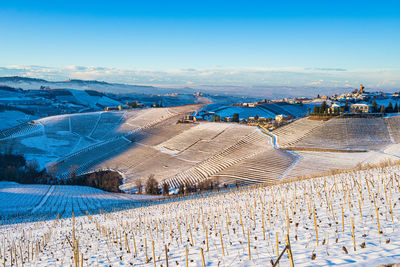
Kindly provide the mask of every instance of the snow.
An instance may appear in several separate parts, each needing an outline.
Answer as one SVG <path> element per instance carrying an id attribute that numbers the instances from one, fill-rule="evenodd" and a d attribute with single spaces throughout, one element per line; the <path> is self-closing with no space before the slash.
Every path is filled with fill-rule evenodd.
<path id="1" fill-rule="evenodd" d="M 108 97 L 104 96 L 95 96 L 89 95 L 86 91 L 76 90 L 69 90 L 73 95 L 78 102 L 86 106 L 91 106 L 89 107 L 95 108 L 97 104 L 99 104 L 103 106 L 117 106 L 121 104 L 121 103 Z"/>
<path id="2" fill-rule="evenodd" d="M 215 114 L 221 116 L 221 118 L 228 117 L 232 117 L 234 113 L 238 113 L 240 119 L 246 119 L 249 117 L 253 117 L 256 115 L 267 118 L 275 117 L 277 114 L 267 111 L 267 110 L 256 107 L 252 108 L 253 107 L 224 107 L 217 110 L 215 110 Z"/>
<path id="3" fill-rule="evenodd" d="M 0 130 L 5 129 L 7 129 L 18 125 L 31 120 L 35 118 L 35 117 L 24 113 L 20 111 L 2 111 L 4 112 L 0 112 Z"/>
<path id="4" fill-rule="evenodd" d="M 131 208 L 141 201 L 151 200 L 156 196 L 137 195 L 113 193 L 106 192 L 99 189 L 83 186 L 54 185 L 34 184 L 20 184 L 13 182 L 2 181 L 0 184 L 0 224 L 15 223 L 28 220 L 55 219 L 57 215 L 61 218 L 70 218 L 73 210 L 76 216 L 84 215 L 87 211 L 93 214 L 102 211 L 111 211 L 118 209 Z"/>
<path id="5" fill-rule="evenodd" d="M 21 140 L 21 143 L 29 147 L 39 147 L 43 146 L 43 147 L 47 146 L 48 147 L 50 151 L 58 148 L 58 146 L 68 145 L 69 143 L 68 141 L 60 139 L 49 138 L 45 136 L 35 136 L 33 137 L 27 137 Z M 61 131 L 57 133 L 60 135 L 66 135 L 65 132 Z"/>
<path id="6" fill-rule="evenodd" d="M 103 106 L 116 106 L 121 105 L 121 103 L 108 97 L 102 96 L 102 97 L 98 99 L 97 103 Z"/>
<path id="7" fill-rule="evenodd" d="M 93 97 L 88 94 L 84 91 L 78 90 L 69 90 L 78 102 L 84 105 L 92 107 L 95 107 L 97 98 L 100 98 L 98 97 Z"/>
<path id="8" fill-rule="evenodd" d="M 74 224 L 71 218 L 4 225 L 0 228 L 0 238 L 5 249 L 12 248 L 20 265 L 21 251 L 27 265 L 36 266 L 73 265 L 72 228 L 79 242 L 79 252 L 85 266 L 116 266 L 121 265 L 154 266 L 153 259 L 157 266 L 166 265 L 166 245 L 169 266 L 185 266 L 185 248 L 188 248 L 189 266 L 202 266 L 200 248 L 204 250 L 205 266 L 265 266 L 277 258 L 277 244 L 281 253 L 285 245 L 285 236 L 288 232 L 295 266 L 370 266 L 400 261 L 400 174 L 400 165 L 382 166 L 349 171 L 311 179 L 300 179 L 292 182 L 266 186 L 248 187 L 217 193 L 201 195 L 166 201 L 162 204 L 128 209 L 122 211 L 77 217 Z M 97 193 L 89 193 L 78 187 L 69 187 L 75 189 L 62 193 L 70 202 L 73 193 L 74 205 L 80 203 L 81 215 L 86 207 L 94 207 L 115 195 L 100 193 L 101 197 L 92 202 Z M 39 205 L 42 211 L 47 205 L 32 195 L 25 201 Z M 27 259 L 26 249 L 38 243 L 43 245 Z M 10 266 L 10 252 L 0 254 L 1 262 L 6 257 L 6 266 Z M 290 266 L 286 253 L 281 259 L 280 266 Z M 49 191 L 44 188 L 32 188 L 28 186 L 20 192 L 28 190 Z M 0 197 L 10 192 L 3 193 L 0 188 Z"/>

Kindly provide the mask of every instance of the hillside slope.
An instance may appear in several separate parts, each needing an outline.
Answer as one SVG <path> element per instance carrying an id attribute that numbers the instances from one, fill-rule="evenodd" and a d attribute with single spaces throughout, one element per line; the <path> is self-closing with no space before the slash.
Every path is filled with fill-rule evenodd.
<path id="1" fill-rule="evenodd" d="M 377 167 L 338 173 L 327 176 L 267 186 L 248 187 L 224 193 L 201 195 L 186 199 L 168 200 L 163 204 L 104 214 L 83 216 L 78 218 L 9 225 L 0 227 L 0 234 L 8 237 L 2 240 L 5 251 L 13 251 L 18 253 L 1 253 L 0 258 L 7 266 L 23 262 L 37 266 L 49 266 L 56 262 L 60 265 L 73 265 L 75 260 L 89 266 L 105 265 L 114 266 L 118 265 L 165 266 L 167 261 L 172 265 L 202 266 L 202 260 L 206 266 L 265 266 L 271 261 L 275 261 L 284 248 L 288 234 L 295 266 L 374 266 L 378 264 L 399 262 L 400 232 L 400 196 L 399 165 L 387 166 L 382 165 Z M 68 242 L 75 242 L 75 237 L 79 247 L 79 254 L 74 252 Z M 289 266 L 289 260 L 286 255 L 280 260 L 280 266 Z M 41 248 L 31 253 L 26 252 L 39 243 Z"/>

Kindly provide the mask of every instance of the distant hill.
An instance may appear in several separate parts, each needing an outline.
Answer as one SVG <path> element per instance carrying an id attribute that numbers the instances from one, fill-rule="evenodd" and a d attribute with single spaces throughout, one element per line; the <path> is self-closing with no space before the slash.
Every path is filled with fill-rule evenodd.
<path id="1" fill-rule="evenodd" d="M 8 77 L 0 77 L 0 85 L 23 89 L 27 90 L 38 89 L 45 87 L 52 89 L 66 89 L 89 90 L 112 93 L 129 93 L 152 94 L 163 94 L 172 92 L 185 93 L 191 93 L 195 91 L 194 89 L 190 88 L 174 89 L 176 88 L 163 88 L 151 86 L 114 83 L 109 83 L 104 81 L 72 79 L 64 81 L 48 81 L 43 79 L 15 76 Z"/>
<path id="2" fill-rule="evenodd" d="M 33 78 L 25 77 L 15 76 L 12 76 L 8 77 L 0 77 L 0 82 L 19 82 L 17 83 L 24 82 L 43 82 L 43 83 L 47 82 L 46 80 L 42 79 Z"/>

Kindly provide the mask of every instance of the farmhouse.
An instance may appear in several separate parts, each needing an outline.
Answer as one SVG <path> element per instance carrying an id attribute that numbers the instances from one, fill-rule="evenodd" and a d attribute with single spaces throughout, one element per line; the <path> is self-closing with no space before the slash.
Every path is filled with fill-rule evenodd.
<path id="1" fill-rule="evenodd" d="M 278 123 L 282 122 L 284 118 L 285 117 L 287 117 L 285 115 L 281 114 L 280 115 L 276 115 L 275 117 L 275 121 Z"/>
<path id="2" fill-rule="evenodd" d="M 330 114 L 334 114 L 338 109 L 340 112 L 341 106 L 335 103 L 331 105 L 332 106 L 328 108 L 328 113 Z"/>
<path id="3" fill-rule="evenodd" d="M 192 115 L 187 115 L 179 122 L 188 123 L 193 123 L 197 121 L 197 120 L 196 116 Z"/>
<path id="4" fill-rule="evenodd" d="M 360 104 L 351 104 L 351 112 L 354 113 L 369 113 L 370 109 L 370 106 L 366 104 L 362 104 L 362 103 Z"/>

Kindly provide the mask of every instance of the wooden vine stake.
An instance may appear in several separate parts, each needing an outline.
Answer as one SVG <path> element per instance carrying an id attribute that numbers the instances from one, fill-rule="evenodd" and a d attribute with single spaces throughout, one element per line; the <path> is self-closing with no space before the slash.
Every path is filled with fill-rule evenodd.
<path id="1" fill-rule="evenodd" d="M 185 253 L 186 267 L 188 267 L 188 248 L 186 244 L 185 249 Z"/>
<path id="2" fill-rule="evenodd" d="M 279 245 L 278 234 L 276 231 L 276 249 L 277 257 L 278 259 L 280 255 L 279 254 Z M 278 267 L 280 266 L 279 261 L 278 263 Z"/>
<path id="3" fill-rule="evenodd" d="M 315 210 L 315 206 L 313 209 L 313 214 L 315 226 L 316 237 L 317 247 L 319 246 L 318 233 L 318 227 L 316 217 Z"/>
<path id="4" fill-rule="evenodd" d="M 207 251 L 209 251 L 209 247 L 208 236 L 208 230 L 206 226 L 206 243 Z"/>
<path id="5" fill-rule="evenodd" d="M 391 201 L 391 199 L 389 199 L 390 214 L 391 215 L 392 223 L 394 223 L 393 214 L 392 206 Z"/>
<path id="6" fill-rule="evenodd" d="M 194 241 L 192 236 L 192 232 L 190 224 L 189 223 L 189 228 L 191 240 L 191 246 L 194 246 Z"/>
<path id="7" fill-rule="evenodd" d="M 342 220 L 342 230 L 344 233 L 344 216 L 343 205 L 341 205 Z"/>
<path id="8" fill-rule="evenodd" d="M 291 267 L 294 267 L 294 262 L 292 253 L 291 248 L 289 236 L 290 235 L 286 234 L 286 240 L 288 253 L 290 264 Z"/>
<path id="9" fill-rule="evenodd" d="M 154 245 L 154 241 L 152 241 L 152 251 L 153 259 L 154 267 L 156 267 L 156 263 L 155 252 Z"/>
<path id="10" fill-rule="evenodd" d="M 265 236 L 265 228 L 264 215 L 264 211 L 262 214 L 262 222 L 263 236 L 264 241 L 266 239 Z"/>
<path id="11" fill-rule="evenodd" d="M 132 237 L 134 246 L 135 254 L 135 259 L 137 256 L 137 252 L 135 238 L 134 232 L 132 232 Z"/>
<path id="12" fill-rule="evenodd" d="M 166 266 L 169 267 L 168 260 L 168 249 L 166 244 L 165 246 L 165 250 L 166 262 Z"/>
<path id="13" fill-rule="evenodd" d="M 147 238 L 145 238 L 145 253 L 146 263 L 148 263 L 149 262 L 147 254 Z"/>
<path id="14" fill-rule="evenodd" d="M 356 247 L 355 236 L 354 227 L 353 218 L 351 218 L 352 231 L 353 243 L 354 251 L 356 251 Z"/>
<path id="15" fill-rule="evenodd" d="M 251 256 L 250 243 L 249 230 L 247 232 L 248 242 L 248 246 L 249 260 L 251 260 Z"/>
<path id="16" fill-rule="evenodd" d="M 373 200 L 375 208 L 377 218 L 377 222 L 378 234 L 381 234 L 380 227 L 379 215 L 379 211 L 375 201 L 375 197 L 373 197 Z"/>
<path id="17" fill-rule="evenodd" d="M 205 267 L 205 261 L 204 257 L 203 248 L 200 248 L 201 255 L 202 261 L 202 267 Z"/>
<path id="18" fill-rule="evenodd" d="M 221 230 L 219 230 L 220 238 L 221 241 L 221 245 L 223 256 L 225 256 L 224 249 L 223 240 L 221 232 Z"/>

